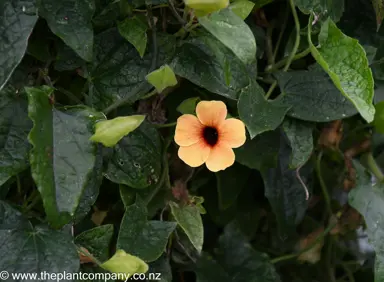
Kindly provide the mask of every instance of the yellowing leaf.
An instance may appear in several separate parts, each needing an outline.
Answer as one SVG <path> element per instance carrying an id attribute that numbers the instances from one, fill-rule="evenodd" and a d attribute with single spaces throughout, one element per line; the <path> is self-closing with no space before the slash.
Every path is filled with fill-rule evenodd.
<path id="1" fill-rule="evenodd" d="M 136 273 L 144 273 L 148 271 L 148 265 L 144 261 L 137 257 L 126 253 L 124 250 L 117 250 L 115 254 L 107 261 L 100 265 L 103 269 L 107 270 L 113 273 L 121 273 L 126 274 L 130 276 Z"/>
<path id="2" fill-rule="evenodd" d="M 173 71 L 168 65 L 165 65 L 152 72 L 146 76 L 146 80 L 155 87 L 158 93 L 160 93 L 166 88 L 171 86 L 175 86 L 177 84 L 177 80 L 175 75 Z"/>
<path id="3" fill-rule="evenodd" d="M 193 9 L 197 10 L 198 14 L 205 14 L 209 13 L 225 8 L 229 5 L 229 0 L 185 0 L 185 5 Z"/>
<path id="4" fill-rule="evenodd" d="M 140 126 L 140 124 L 144 121 L 145 117 L 144 115 L 134 115 L 130 116 L 117 117 L 115 119 L 103 121 L 98 122 L 95 127 L 96 127 L 95 133 L 90 139 L 91 141 L 103 143 L 102 144 L 107 147 L 112 147 L 118 143 L 122 138 L 130 133 Z"/>

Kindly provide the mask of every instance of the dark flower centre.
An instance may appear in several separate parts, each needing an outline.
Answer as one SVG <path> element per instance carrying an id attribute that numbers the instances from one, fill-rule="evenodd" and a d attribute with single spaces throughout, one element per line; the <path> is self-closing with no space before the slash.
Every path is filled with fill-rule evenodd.
<path id="1" fill-rule="evenodd" d="M 212 127 L 205 127 L 203 130 L 203 137 L 207 144 L 211 145 L 209 146 L 213 146 L 217 143 L 218 139 L 218 132 L 216 128 Z"/>

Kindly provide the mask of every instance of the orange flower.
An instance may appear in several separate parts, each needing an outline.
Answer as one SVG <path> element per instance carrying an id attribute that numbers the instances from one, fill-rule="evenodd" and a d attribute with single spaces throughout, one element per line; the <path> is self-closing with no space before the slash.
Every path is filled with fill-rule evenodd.
<path id="1" fill-rule="evenodd" d="M 174 140 L 180 147 L 178 152 L 179 158 L 192 167 L 197 167 L 205 163 L 208 169 L 215 172 L 225 169 L 233 165 L 235 159 L 235 155 L 232 148 L 237 148 L 243 145 L 246 139 L 245 130 L 245 126 L 243 122 L 235 118 L 226 119 L 227 113 L 226 105 L 220 101 L 202 101 L 197 104 L 196 111 L 197 116 L 186 114 L 178 118 Z"/>

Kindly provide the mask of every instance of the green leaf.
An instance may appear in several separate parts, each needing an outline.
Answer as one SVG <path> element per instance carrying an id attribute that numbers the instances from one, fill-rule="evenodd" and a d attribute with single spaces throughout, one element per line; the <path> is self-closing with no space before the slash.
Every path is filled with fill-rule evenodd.
<path id="1" fill-rule="evenodd" d="M 374 77 L 375 80 L 384 80 L 384 65 L 382 62 L 384 59 L 384 41 L 379 44 L 378 48 L 376 48 L 374 56 L 373 60 L 370 62 L 369 63 L 371 64 L 372 70 Z M 371 48 L 375 48 L 375 47 L 370 46 Z M 375 97 L 374 97 L 375 99 L 377 98 Z"/>
<path id="2" fill-rule="evenodd" d="M 117 242 L 117 248 L 122 249 L 129 253 L 139 257 L 146 262 L 154 261 L 159 258 L 164 251 L 168 240 L 168 238 L 175 228 L 177 224 L 175 222 L 155 221 L 154 220 L 150 221 L 147 220 L 147 210 L 143 201 L 140 197 L 137 197 L 136 203 L 126 208 L 126 210 L 123 218 L 121 224 Z"/>
<path id="3" fill-rule="evenodd" d="M 232 51 L 243 63 L 248 64 L 256 60 L 256 43 L 255 38 L 250 28 L 246 25 L 242 19 L 237 16 L 234 12 L 229 9 L 224 9 L 217 12 L 215 12 L 207 16 L 199 18 L 199 23 L 207 30 Z"/>
<path id="4" fill-rule="evenodd" d="M 91 136 L 90 140 L 96 142 L 101 142 L 104 146 L 108 147 L 112 147 L 116 145 L 122 138 L 130 133 L 139 127 L 146 117 L 143 115 L 133 115 L 131 116 L 120 116 L 115 118 L 111 120 L 103 120 L 96 123 L 95 130 L 95 134 Z"/>
<path id="5" fill-rule="evenodd" d="M 346 118 L 358 113 L 356 109 L 350 101 L 345 96 L 341 95 L 339 91 L 334 85 L 330 78 L 324 72 L 315 70 L 309 71 L 301 71 L 281 72 L 276 74 L 276 75 L 280 88 L 284 95 L 283 99 L 283 103 L 291 107 L 287 114 L 290 116 L 307 121 L 320 122 L 326 122 Z"/>
<path id="6" fill-rule="evenodd" d="M 27 113 L 28 106 L 26 98 L 26 94 L 23 87 L 28 83 L 28 78 L 24 71 L 17 69 L 13 74 L 11 78 L 6 85 L 0 92 L 0 110 L 1 114 L 0 119 L 0 187 L 11 177 L 19 173 L 27 168 L 29 164 L 28 164 L 30 145 L 27 139 L 28 133 L 32 127 L 32 123 L 29 119 Z"/>
<path id="7" fill-rule="evenodd" d="M 214 258 L 205 254 L 198 259 L 196 272 L 197 280 L 199 282 L 221 281 L 226 282 L 234 281 L 239 282 L 277 282 L 281 281 L 279 276 L 276 271 L 268 256 L 253 249 L 251 245 L 234 222 L 225 227 L 224 233 L 219 239 L 219 247 L 217 250 L 217 256 Z"/>
<path id="8" fill-rule="evenodd" d="M 187 79 L 193 83 L 208 90 L 209 91 L 231 99 L 238 99 L 238 91 L 250 84 L 249 79 L 250 71 L 233 53 L 220 42 L 211 35 L 207 33 L 203 33 L 196 37 L 186 40 L 177 50 L 171 66 L 176 74 Z"/>
<path id="9" fill-rule="evenodd" d="M 165 89 L 169 87 L 177 85 L 177 79 L 173 71 L 168 65 L 165 65 L 150 73 L 146 76 L 146 80 L 152 85 L 156 88 L 157 92 L 160 93 Z"/>
<path id="10" fill-rule="evenodd" d="M 28 138 L 33 147 L 30 153 L 32 175 L 41 194 L 48 220 L 52 226 L 59 227 L 67 223 L 74 214 L 79 203 L 80 198 L 88 182 L 96 163 L 96 156 L 97 146 L 89 141 L 95 121 L 103 118 L 102 114 L 85 107 L 70 107 L 62 111 L 55 108 L 50 104 L 49 96 L 52 94 L 53 90 L 45 85 L 39 88 L 26 88 L 29 101 L 28 113 L 34 124 Z"/>
<path id="11" fill-rule="evenodd" d="M 70 47 L 66 45 L 62 42 L 59 42 L 62 44 L 58 44 L 56 57 L 54 62 L 54 66 L 55 70 L 60 71 L 67 71 L 74 70 L 80 67 L 85 64 L 85 61 L 78 56 Z"/>
<path id="12" fill-rule="evenodd" d="M 252 81 L 250 86 L 244 88 L 241 92 L 238 104 L 238 110 L 240 118 L 246 125 L 252 139 L 256 136 L 266 131 L 274 130 L 280 125 L 289 109 L 289 106 L 283 104 L 282 100 L 278 98 L 277 100 L 269 101 L 264 98 L 265 94 L 264 90 L 254 81 Z"/>
<path id="13" fill-rule="evenodd" d="M 222 266 L 209 255 L 207 253 L 203 253 L 201 257 L 199 259 L 197 263 L 196 275 L 197 277 L 197 282 L 209 282 L 214 281 L 231 282 L 232 280 L 228 273 L 226 272 Z"/>
<path id="14" fill-rule="evenodd" d="M 95 10 L 95 5 L 93 0 L 62 0 L 57 2 L 56 0 L 38 0 L 39 14 L 46 19 L 49 26 L 53 33 L 59 37 L 79 55 L 83 59 L 86 61 L 91 61 L 93 56 L 93 44 L 94 38 L 93 33 L 92 20 Z"/>
<path id="15" fill-rule="evenodd" d="M 304 216 L 308 206 L 305 189 L 312 190 L 311 186 L 310 177 L 312 172 L 312 168 L 309 164 L 301 168 L 299 174 L 302 181 L 306 186 L 305 188 L 297 176 L 297 171 L 289 167 L 291 150 L 289 146 L 283 140 L 279 153 L 278 164 L 276 168 L 270 168 L 262 171 L 265 189 L 265 195 L 269 201 L 278 223 L 279 235 L 284 238 L 293 234 L 296 229 L 296 225 L 300 223 Z"/>
<path id="16" fill-rule="evenodd" d="M 252 2 L 247 0 L 236 0 L 236 1 L 230 4 L 229 9 L 233 11 L 232 12 L 238 16 L 242 19 L 245 20 L 252 11 L 255 5 L 256 4 Z"/>
<path id="17" fill-rule="evenodd" d="M 344 0 L 296 0 L 295 3 L 303 13 L 310 14 L 310 13 L 321 14 L 321 17 L 328 16 L 333 20 L 336 22 L 338 22 L 343 14 L 344 10 Z"/>
<path id="18" fill-rule="evenodd" d="M 149 264 L 149 273 L 154 273 L 152 274 L 159 275 L 160 273 L 160 280 L 157 279 L 153 280 L 148 280 L 151 282 L 157 281 L 166 282 L 172 282 L 173 280 L 172 271 L 170 263 L 166 256 L 163 255 L 163 256 L 158 259 L 155 261 Z"/>
<path id="19" fill-rule="evenodd" d="M 200 212 L 196 206 L 192 205 L 188 205 L 182 206 L 174 202 L 170 202 L 171 212 L 178 224 L 183 230 L 186 234 L 193 245 L 197 250 L 200 253 L 202 250 L 204 239 L 204 229 Z"/>
<path id="20" fill-rule="evenodd" d="M 272 2 L 274 1 L 272 0 L 253 0 L 251 1 L 255 3 L 255 8 L 258 9 L 259 9 Z"/>
<path id="21" fill-rule="evenodd" d="M 21 61 L 26 51 L 27 47 L 28 39 L 33 29 L 38 18 L 35 13 L 36 9 L 34 0 L 15 0 L 11 1 L 5 0 L 0 0 L 0 77 L 0 90 L 3 88 L 15 69 Z"/>
<path id="22" fill-rule="evenodd" d="M 101 110 L 107 107 L 118 100 L 132 96 L 132 103 L 136 100 L 137 96 L 140 91 L 144 93 L 150 90 L 150 85 L 145 80 L 145 76 L 149 69 L 148 53 L 145 61 L 140 58 L 136 49 L 121 36 L 116 29 L 111 29 L 101 33 L 95 37 L 95 48 L 94 52 L 95 56 L 91 72 L 92 84 L 90 84 L 90 94 L 87 103 Z M 142 85 L 144 80 L 146 85 Z"/>
<path id="23" fill-rule="evenodd" d="M 137 190 L 134 189 L 125 185 L 120 184 L 119 186 L 120 196 L 125 208 L 133 204 L 134 204 Z"/>
<path id="24" fill-rule="evenodd" d="M 162 144 L 160 136 L 156 129 L 149 123 L 144 121 L 138 128 L 120 141 L 113 149 L 113 153 L 108 165 L 105 176 L 112 181 L 119 184 L 124 184 L 130 187 L 140 189 L 148 187 L 149 185 L 157 183 L 160 179 L 162 156 L 161 158 Z"/>
<path id="25" fill-rule="evenodd" d="M 185 100 L 178 106 L 176 110 L 180 113 L 183 114 L 195 114 L 195 111 L 197 104 L 200 100 L 200 98 L 198 97 L 193 97 Z"/>
<path id="26" fill-rule="evenodd" d="M 235 223 L 231 223 L 225 227 L 224 234 L 219 239 L 218 260 L 220 264 L 224 267 L 232 278 L 232 281 L 241 282 L 277 282 L 281 281 L 279 276 L 276 271 L 268 256 L 253 249 L 251 245 Z"/>
<path id="27" fill-rule="evenodd" d="M 95 202 L 99 194 L 99 189 L 101 185 L 103 178 L 103 149 L 100 143 L 97 149 L 95 164 L 94 168 L 88 178 L 89 180 L 79 200 L 79 203 L 74 216 L 74 222 L 79 223 L 89 212 L 92 206 Z"/>
<path id="28" fill-rule="evenodd" d="M 0 261 L 0 268 L 4 271 L 11 273 L 39 273 L 43 272 L 50 273 L 74 273 L 78 271 L 79 267 L 79 258 L 75 246 L 72 241 L 72 235 L 63 231 L 58 231 L 52 230 L 43 225 L 34 226 L 26 219 L 22 217 L 21 213 L 14 209 L 5 202 L 0 201 L 0 250 L 1 254 Z M 50 280 L 40 279 L 40 281 L 52 281 Z M 23 281 L 21 279 L 13 281 Z"/>
<path id="29" fill-rule="evenodd" d="M 370 65 L 372 68 L 371 64 L 375 61 L 376 54 L 377 56 L 378 50 L 380 48 L 373 47 L 375 46 L 368 45 L 364 44 L 366 45 L 362 45 L 364 49 L 365 50 L 369 65 Z M 372 67 L 373 73 L 374 73 L 374 69 Z"/>
<path id="30" fill-rule="evenodd" d="M 341 92 L 345 96 L 351 101 L 362 116 L 368 122 L 372 122 L 374 115 L 374 108 L 372 104 L 374 93 L 374 84 L 371 70 L 369 67 L 367 58 L 363 47 L 359 44 L 358 40 L 349 37 L 345 35 L 340 31 L 332 20 L 328 19 L 322 26 L 319 36 L 319 43 L 321 47 L 317 49 L 312 43 L 310 38 L 311 32 L 310 28 L 308 32 L 308 42 L 309 40 L 312 55 L 328 74 L 331 78 L 335 85 Z"/>
<path id="31" fill-rule="evenodd" d="M 129 42 L 134 46 L 139 53 L 140 57 L 143 58 L 145 51 L 147 43 L 147 31 L 148 27 L 145 21 L 136 16 L 126 19 L 122 22 L 118 23 L 118 29 L 121 35 Z"/>
<path id="32" fill-rule="evenodd" d="M 375 281 L 382 281 L 384 274 L 384 255 L 383 250 L 384 246 L 383 243 L 384 229 L 383 225 L 384 215 L 384 190 L 383 184 L 380 183 L 373 185 L 368 174 L 366 174 L 364 168 L 357 162 L 353 162 L 357 173 L 357 182 L 355 187 L 349 192 L 348 199 L 348 203 L 360 213 L 363 215 L 367 227 L 366 231 L 370 242 L 373 246 L 376 252 L 375 269 Z"/>
<path id="33" fill-rule="evenodd" d="M 100 29 L 104 30 L 115 26 L 119 19 L 123 19 L 127 17 L 129 12 L 131 14 L 132 6 L 126 1 L 110 1 L 106 2 L 97 0 L 95 1 L 97 9 L 96 8 L 95 14 L 92 21 L 95 29 Z M 103 2 L 103 6 L 100 2 Z M 99 5 L 98 4 L 99 1 Z"/>
<path id="34" fill-rule="evenodd" d="M 220 171 L 215 174 L 217 179 L 217 185 L 219 204 L 219 209 L 224 210 L 231 206 L 237 199 L 241 191 L 247 182 L 250 172 L 247 168 L 238 164 L 236 164 L 223 171 Z"/>
<path id="35" fill-rule="evenodd" d="M 90 87 L 86 103 L 101 110 L 122 99 L 128 99 L 132 103 L 139 99 L 151 89 L 151 85 L 145 80 L 145 76 L 152 70 L 152 66 L 153 56 L 152 52 L 147 52 L 142 59 L 140 57 L 136 49 L 120 35 L 117 29 L 113 28 L 96 35 L 95 40 L 94 61 L 90 73 Z M 176 47 L 175 40 L 172 36 L 165 34 L 157 33 L 159 56 L 158 60 L 160 65 L 168 62 L 171 55 Z"/>
<path id="36" fill-rule="evenodd" d="M 278 130 L 274 131 L 269 131 L 257 136 L 253 140 L 247 139 L 245 144 L 241 147 L 235 150 L 236 157 L 236 161 L 243 165 L 253 169 L 261 170 L 266 167 L 275 167 L 277 163 L 277 155 L 280 145 L 280 134 Z"/>
<path id="37" fill-rule="evenodd" d="M 78 235 L 75 239 L 75 243 L 85 248 L 95 257 L 100 261 L 104 261 L 108 260 L 109 256 L 109 249 L 113 234 L 113 226 L 114 225 L 110 224 L 99 226 L 89 230 L 85 231 Z"/>
<path id="38" fill-rule="evenodd" d="M 124 274 L 128 276 L 124 277 L 126 279 L 133 275 L 135 273 L 144 273 L 148 271 L 148 265 L 144 261 L 137 257 L 129 254 L 122 250 L 118 249 L 114 255 L 107 261 L 100 265 L 103 268 L 113 273 L 120 274 Z"/>
<path id="39" fill-rule="evenodd" d="M 312 153 L 313 149 L 313 138 L 312 134 L 313 128 L 312 124 L 297 120 L 293 119 L 285 119 L 282 125 L 283 130 L 288 138 L 292 149 L 292 153 L 290 159 L 289 168 L 296 168 L 300 167 L 306 163 L 309 159 Z"/>

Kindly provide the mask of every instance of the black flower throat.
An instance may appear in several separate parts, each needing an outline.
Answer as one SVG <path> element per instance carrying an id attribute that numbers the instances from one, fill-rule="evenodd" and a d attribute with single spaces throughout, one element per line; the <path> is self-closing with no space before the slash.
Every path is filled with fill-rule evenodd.
<path id="1" fill-rule="evenodd" d="M 217 129 L 213 127 L 208 127 L 208 126 L 203 129 L 203 137 L 206 143 L 210 145 L 210 146 L 214 146 L 217 143 L 218 139 L 218 133 Z"/>

